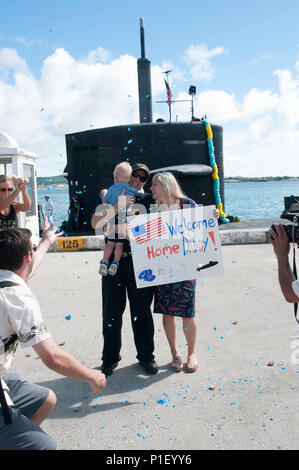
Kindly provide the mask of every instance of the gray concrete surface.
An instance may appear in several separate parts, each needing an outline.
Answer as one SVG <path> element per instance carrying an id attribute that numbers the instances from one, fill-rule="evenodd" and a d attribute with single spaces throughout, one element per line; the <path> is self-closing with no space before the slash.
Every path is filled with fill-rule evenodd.
<path id="1" fill-rule="evenodd" d="M 261 218 L 259 219 L 254 219 L 240 220 L 240 222 L 224 224 L 221 224 L 219 227 L 221 231 L 240 230 L 245 230 L 255 229 L 264 230 L 268 230 L 271 225 L 275 223 L 276 224 L 283 223 L 281 224 L 290 223 L 290 222 L 285 219 L 277 218 Z"/>
<path id="2" fill-rule="evenodd" d="M 87 384 L 63 377 L 47 369 L 31 349 L 18 348 L 13 368 L 24 378 L 48 386 L 55 391 L 58 401 L 55 410 L 41 427 L 58 441 L 60 448 L 76 450 L 170 450 L 221 449 L 298 449 L 299 409 L 299 369 L 295 355 L 299 347 L 299 326 L 294 319 L 293 306 L 283 300 L 278 284 L 276 260 L 270 245 L 264 244 L 226 246 L 222 247 L 225 275 L 220 278 L 201 278 L 197 284 L 196 312 L 198 323 L 197 349 L 200 366 L 195 374 L 183 372 L 176 374 L 170 369 L 170 353 L 159 315 L 154 313 L 156 354 L 159 371 L 156 376 L 147 376 L 137 363 L 127 305 L 123 321 L 123 335 L 122 360 L 99 397 L 92 397 Z M 101 324 L 101 281 L 97 269 L 102 254 L 98 251 L 67 253 L 48 253 L 38 272 L 30 282 L 30 287 L 39 300 L 44 317 L 55 342 L 91 368 L 99 367 L 102 347 Z M 186 341 L 178 318 L 178 341 L 183 358 L 186 359 Z M 71 314 L 70 321 L 64 318 Z"/>
<path id="3" fill-rule="evenodd" d="M 249 244 L 268 243 L 269 229 L 273 223 L 280 223 L 284 224 L 290 222 L 277 218 L 266 218 L 264 219 L 255 219 L 243 220 L 237 223 L 219 224 L 221 245 Z M 104 239 L 104 235 L 86 235 L 82 234 L 77 236 L 74 235 L 67 238 L 62 238 L 61 240 L 67 243 L 74 238 L 81 239 L 81 244 L 80 251 L 88 251 L 103 250 L 105 245 Z M 50 250 L 52 252 L 60 252 L 65 251 L 63 247 L 57 241 Z"/>

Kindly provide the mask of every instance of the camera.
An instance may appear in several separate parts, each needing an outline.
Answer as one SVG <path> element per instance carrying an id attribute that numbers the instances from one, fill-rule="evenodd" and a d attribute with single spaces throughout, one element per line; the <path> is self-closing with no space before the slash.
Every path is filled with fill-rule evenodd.
<path id="1" fill-rule="evenodd" d="M 294 195 L 284 198 L 285 209 L 281 215 L 280 218 L 289 220 L 293 222 L 293 225 L 287 224 L 283 226 L 287 234 L 290 243 L 297 243 L 299 248 L 299 196 L 292 196 Z M 270 227 L 275 231 L 274 224 Z"/>

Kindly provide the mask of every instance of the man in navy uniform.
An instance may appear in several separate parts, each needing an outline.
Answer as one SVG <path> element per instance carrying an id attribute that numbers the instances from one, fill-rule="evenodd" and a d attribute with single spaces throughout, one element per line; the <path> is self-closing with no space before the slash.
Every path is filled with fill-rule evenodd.
<path id="1" fill-rule="evenodd" d="M 102 277 L 102 329 L 104 342 L 102 354 L 102 362 L 101 370 L 106 376 L 110 376 L 120 361 L 122 317 L 126 304 L 126 293 L 128 296 L 130 307 L 131 322 L 137 354 L 137 358 L 142 368 L 149 374 L 156 374 L 158 370 L 154 355 L 154 326 L 151 308 L 151 304 L 153 296 L 153 288 L 145 288 L 137 289 L 130 246 L 128 242 L 124 245 L 124 254 L 120 261 L 118 271 L 115 276 Z M 143 189 L 149 177 L 149 170 L 147 166 L 141 163 L 132 165 L 132 176 L 130 182 L 131 185 L 138 189 Z M 135 201 L 136 203 L 143 204 L 148 212 L 151 205 L 154 201 L 150 195 L 145 194 L 144 198 Z M 96 229 L 100 221 L 107 218 L 107 214 L 104 216 L 97 216 L 95 212 L 92 218 L 91 224 L 94 229 Z M 133 197 L 126 196 L 127 205 L 133 204 Z M 114 207 L 116 214 L 119 209 L 117 204 Z"/>

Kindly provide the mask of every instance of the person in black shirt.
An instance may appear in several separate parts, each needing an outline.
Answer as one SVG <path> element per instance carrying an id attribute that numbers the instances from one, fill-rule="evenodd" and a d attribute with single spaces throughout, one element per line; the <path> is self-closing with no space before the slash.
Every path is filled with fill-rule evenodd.
<path id="1" fill-rule="evenodd" d="M 0 231 L 19 227 L 18 226 L 18 217 L 19 212 L 25 212 L 31 209 L 31 203 L 27 189 L 27 183 L 26 181 L 16 177 L 9 178 L 8 176 L 4 175 L 0 175 Z M 15 199 L 21 191 L 22 192 L 23 202 L 15 201 Z"/>

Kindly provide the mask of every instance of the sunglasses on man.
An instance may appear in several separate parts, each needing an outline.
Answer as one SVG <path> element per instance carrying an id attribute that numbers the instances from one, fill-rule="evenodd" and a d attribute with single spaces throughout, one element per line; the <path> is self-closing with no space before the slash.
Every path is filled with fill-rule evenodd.
<path id="1" fill-rule="evenodd" d="M 135 178 L 139 179 L 142 182 L 146 182 L 148 178 L 148 177 L 143 176 L 138 174 L 139 173 L 133 172 L 132 171 L 132 176 Z"/>
<path id="2" fill-rule="evenodd" d="M 12 192 L 13 190 L 13 188 L 0 188 L 0 192 Z"/>
<path id="3" fill-rule="evenodd" d="M 35 253 L 37 249 L 37 245 L 34 244 L 32 247 L 32 249 L 28 252 L 31 253 L 34 251 Z"/>

